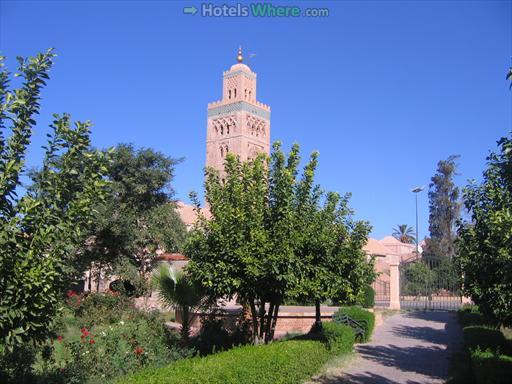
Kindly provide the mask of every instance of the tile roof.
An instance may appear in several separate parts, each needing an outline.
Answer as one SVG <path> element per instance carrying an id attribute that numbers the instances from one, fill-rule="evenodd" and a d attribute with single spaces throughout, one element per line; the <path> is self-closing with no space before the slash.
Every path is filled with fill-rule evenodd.
<path id="1" fill-rule="evenodd" d="M 374 255 L 380 256 L 384 256 L 394 254 L 391 250 L 384 246 L 379 240 L 371 238 L 368 238 L 367 244 L 363 247 L 363 250 L 369 254 Z"/>
<path id="2" fill-rule="evenodd" d="M 157 260 L 162 261 L 187 261 L 190 259 L 189 258 L 182 254 L 178 253 L 161 253 L 157 258 Z"/>

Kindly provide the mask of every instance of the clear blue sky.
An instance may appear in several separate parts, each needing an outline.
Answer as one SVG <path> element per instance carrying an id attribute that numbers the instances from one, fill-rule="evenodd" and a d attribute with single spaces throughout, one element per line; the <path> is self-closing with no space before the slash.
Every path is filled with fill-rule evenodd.
<path id="1" fill-rule="evenodd" d="M 256 55 L 249 64 L 258 75 L 258 98 L 271 106 L 272 141 L 281 140 L 287 148 L 294 142 L 300 143 L 305 157 L 313 150 L 320 150 L 318 181 L 325 189 L 353 193 L 352 204 L 358 218 L 369 220 L 374 227 L 373 236 L 380 238 L 390 233 L 393 226 L 400 223 L 414 224 L 414 200 L 410 187 L 428 184 L 438 161 L 452 154 L 461 154 L 458 183 L 463 185 L 467 178 L 480 178 L 488 151 L 495 147 L 495 141 L 512 129 L 511 96 L 505 77 L 512 56 L 512 7 L 510 1 L 470 1 L 332 2 L 319 0 L 314 2 L 276 2 L 272 3 L 329 8 L 328 18 L 208 18 L 181 13 L 185 5 L 201 6 L 200 1 L 2 1 L 0 7 L 0 50 L 13 70 L 16 55 L 27 56 L 54 46 L 59 56 L 43 95 L 42 110 L 28 161 L 29 165 L 39 164 L 42 154 L 39 147 L 43 142 L 52 113 L 70 112 L 75 119 L 93 120 L 93 144 L 98 147 L 108 147 L 120 142 L 131 142 L 138 146 L 152 147 L 174 157 L 186 157 L 178 167 L 174 185 L 178 198 L 187 200 L 189 190 L 201 191 L 205 156 L 206 104 L 220 98 L 222 72 L 235 62 L 236 50 L 239 44 Z M 420 238 L 427 233 L 427 194 L 420 195 Z"/>

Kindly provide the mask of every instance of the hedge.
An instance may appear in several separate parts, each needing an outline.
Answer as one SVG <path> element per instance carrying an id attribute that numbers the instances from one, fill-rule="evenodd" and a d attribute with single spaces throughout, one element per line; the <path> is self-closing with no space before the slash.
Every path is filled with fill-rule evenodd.
<path id="1" fill-rule="evenodd" d="M 512 372 L 512 356 L 502 354 L 498 351 L 493 351 L 489 349 L 483 351 L 478 348 L 470 351 L 472 368 L 477 384 L 505 384 L 511 382 Z"/>
<path id="2" fill-rule="evenodd" d="M 342 314 L 346 315 L 358 322 L 363 326 L 365 333 L 365 337 L 360 341 L 365 342 L 370 340 L 375 324 L 375 317 L 374 313 L 359 307 L 355 306 L 349 307 L 341 307 L 333 316 L 333 321 L 338 323 L 337 317 Z"/>
<path id="3" fill-rule="evenodd" d="M 471 367 L 476 384 L 502 384 L 511 382 L 512 372 L 512 359 L 507 341 L 502 332 L 491 325 L 489 320 L 479 313 L 477 307 L 473 306 L 459 310 L 459 320 L 463 328 L 464 342 L 469 351 L 471 360 Z"/>
<path id="4" fill-rule="evenodd" d="M 333 354 L 338 355 L 343 353 L 347 353 L 351 352 L 354 344 L 355 334 L 352 328 L 346 325 L 340 324 L 333 322 L 322 322 L 322 333 L 323 341 L 326 345 L 327 349 Z"/>
<path id="5" fill-rule="evenodd" d="M 504 348 L 506 348 L 506 340 L 504 336 L 500 330 L 485 326 L 481 326 L 474 325 L 463 328 L 464 341 L 468 349 L 473 350 L 478 348 L 482 350 L 490 349 L 494 351 L 499 350 L 503 351 Z"/>
<path id="6" fill-rule="evenodd" d="M 237 384 L 241 383 L 252 384 L 295 384 L 311 377 L 326 363 L 333 353 L 326 348 L 322 342 L 311 340 L 291 340 L 280 342 L 276 342 L 266 345 L 255 346 L 251 345 L 239 347 L 217 354 L 180 360 L 164 368 L 150 368 L 139 371 L 132 375 L 120 379 L 117 383 L 152 383 L 195 384 Z"/>
<path id="7" fill-rule="evenodd" d="M 479 311 L 477 305 L 465 305 L 464 307 L 458 310 L 459 323 L 463 328 L 472 325 L 491 325 L 491 322 L 482 315 Z"/>

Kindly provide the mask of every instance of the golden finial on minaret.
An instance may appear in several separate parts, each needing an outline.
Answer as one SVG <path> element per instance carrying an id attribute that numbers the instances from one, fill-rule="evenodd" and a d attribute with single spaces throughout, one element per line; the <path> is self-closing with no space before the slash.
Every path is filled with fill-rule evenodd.
<path id="1" fill-rule="evenodd" d="M 240 46 L 239 46 L 237 58 L 238 63 L 242 63 L 243 61 L 242 51 L 242 47 Z"/>

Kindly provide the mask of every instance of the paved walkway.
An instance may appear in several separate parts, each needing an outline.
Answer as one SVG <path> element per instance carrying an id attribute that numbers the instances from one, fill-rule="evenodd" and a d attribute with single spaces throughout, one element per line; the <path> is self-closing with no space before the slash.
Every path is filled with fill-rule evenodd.
<path id="1" fill-rule="evenodd" d="M 319 378 L 316 382 L 332 384 L 336 383 L 373 384 L 419 384 L 444 383 L 448 377 L 448 370 L 452 353 L 459 347 L 462 340 L 461 332 L 456 320 L 455 312 L 418 312 L 400 313 L 385 319 L 383 324 L 376 329 L 371 342 L 357 346 L 358 357 L 349 364 L 337 377 Z"/>

